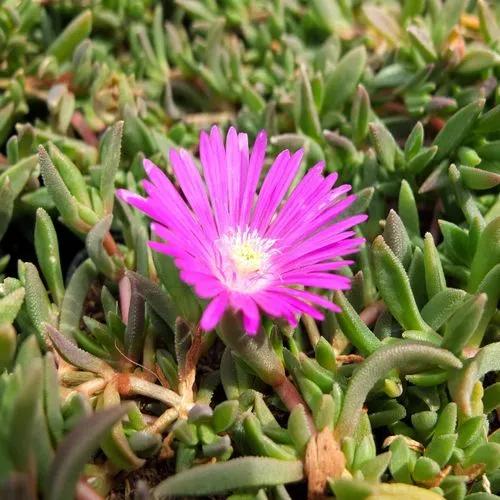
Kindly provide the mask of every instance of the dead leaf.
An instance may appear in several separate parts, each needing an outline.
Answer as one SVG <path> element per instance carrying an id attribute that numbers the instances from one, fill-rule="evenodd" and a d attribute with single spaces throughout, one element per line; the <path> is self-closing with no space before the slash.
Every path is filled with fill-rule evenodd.
<path id="1" fill-rule="evenodd" d="M 311 437 L 307 446 L 305 457 L 305 464 L 304 468 L 308 478 L 308 500 L 322 500 L 326 498 L 324 491 L 328 478 L 336 479 L 341 477 L 345 468 L 345 458 L 342 452 L 339 444 L 335 439 L 333 434 L 326 426 L 323 430 Z"/>

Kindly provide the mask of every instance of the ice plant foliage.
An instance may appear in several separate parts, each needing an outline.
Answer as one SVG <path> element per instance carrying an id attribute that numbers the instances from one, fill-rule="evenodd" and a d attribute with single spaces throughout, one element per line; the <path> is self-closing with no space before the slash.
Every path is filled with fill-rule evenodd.
<path id="1" fill-rule="evenodd" d="M 127 1 L 64 2 L 0 0 L 0 498 L 31 500 L 133 497 L 160 500 L 175 498 L 375 498 L 483 500 L 500 499 L 500 309 L 500 0 L 346 1 L 337 9 L 333 0 Z M 301 326 L 266 333 L 274 316 Z M 350 293 L 335 291 L 348 286 L 346 259 L 357 260 Z M 116 188 L 127 188 L 120 196 L 150 216 L 116 200 Z M 158 164 L 135 168 L 144 155 Z M 200 336 L 200 322 L 214 332 Z M 264 122 L 273 147 L 267 148 Z M 248 136 L 228 127 L 236 123 Z"/>
<path id="2" fill-rule="evenodd" d="M 146 198 L 125 190 L 117 192 L 120 198 L 149 216 L 153 221 L 152 230 L 162 241 L 151 241 L 150 245 L 154 250 L 170 255 L 179 269 L 181 279 L 193 287 L 197 295 L 210 301 L 202 316 L 201 325 L 204 330 L 214 329 L 228 307 L 242 313 L 244 327 L 249 335 L 257 334 L 260 323 L 260 310 L 273 317 L 284 318 L 292 325 L 297 324 L 297 316 L 304 313 L 318 319 L 324 318 L 318 308 L 338 310 L 337 306 L 322 295 L 308 291 L 306 287 L 330 290 L 344 290 L 349 288 L 349 278 L 333 272 L 353 262 L 343 258 L 357 251 L 364 239 L 355 237 L 353 227 L 367 218 L 361 214 L 342 218 L 342 214 L 356 199 L 347 183 L 334 188 L 338 174 L 323 175 L 324 163 L 320 162 L 309 170 L 294 188 L 290 189 L 298 173 L 304 150 L 293 153 L 284 150 L 275 158 L 259 189 L 259 181 L 264 168 L 267 137 L 264 131 L 259 133 L 250 151 L 247 135 L 230 128 L 224 143 L 220 129 L 214 126 L 209 133 L 202 132 L 199 145 L 201 173 L 190 153 L 182 149 L 170 151 L 170 161 L 176 179 L 181 189 L 182 195 L 165 174 L 148 159 L 143 162 L 149 179 L 143 182 Z"/>

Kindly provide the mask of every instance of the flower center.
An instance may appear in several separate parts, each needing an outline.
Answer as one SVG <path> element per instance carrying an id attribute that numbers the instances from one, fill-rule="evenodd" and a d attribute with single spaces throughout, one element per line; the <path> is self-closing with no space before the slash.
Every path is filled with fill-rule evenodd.
<path id="1" fill-rule="evenodd" d="M 235 245 L 232 250 L 232 259 L 238 272 L 242 274 L 252 273 L 260 270 L 260 269 L 264 255 L 257 249 L 253 247 L 247 242 Z"/>
<path id="2" fill-rule="evenodd" d="M 229 288 L 243 292 L 249 292 L 261 288 L 270 277 L 270 257 L 277 251 L 272 249 L 276 241 L 260 237 L 256 231 L 244 230 L 237 229 L 226 234 L 216 242 L 218 248 L 220 252 L 221 261 L 218 266 L 221 276 L 223 280 Z"/>

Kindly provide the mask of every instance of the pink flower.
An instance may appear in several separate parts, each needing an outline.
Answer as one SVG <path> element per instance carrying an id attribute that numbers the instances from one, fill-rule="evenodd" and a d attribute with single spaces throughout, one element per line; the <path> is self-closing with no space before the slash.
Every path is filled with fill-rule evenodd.
<path id="1" fill-rule="evenodd" d="M 118 190 L 118 197 L 153 218 L 152 229 L 164 242 L 149 242 L 154 250 L 170 255 L 179 269 L 181 279 L 193 287 L 199 297 L 210 300 L 201 318 L 201 327 L 206 330 L 214 329 L 227 308 L 242 312 L 243 325 L 248 334 L 253 335 L 259 330 L 261 311 L 271 316 L 285 319 L 292 325 L 297 325 L 297 316 L 303 313 L 320 320 L 324 317 L 317 307 L 338 311 L 338 307 L 324 297 L 303 288 L 312 287 L 333 290 L 344 290 L 350 287 L 350 279 L 332 272 L 353 262 L 339 259 L 357 251 L 364 239 L 356 237 L 352 227 L 366 220 L 366 215 L 356 215 L 341 219 L 341 214 L 356 200 L 354 195 L 346 195 L 351 189 L 350 184 L 333 187 L 338 177 L 336 173 L 322 176 L 324 164 L 320 163 L 310 169 L 291 192 L 286 196 L 297 173 L 303 156 L 302 149 L 292 154 L 287 149 L 277 156 L 258 190 L 259 181 L 264 163 L 267 140 L 265 132 L 259 133 L 250 152 L 247 135 L 230 128 L 225 145 L 219 128 L 214 126 L 209 133 L 201 132 L 200 140 L 201 174 L 191 155 L 183 149 L 170 151 L 171 166 L 182 191 L 182 196 L 164 173 L 149 160 L 143 162 L 149 179 L 143 182 L 146 198 L 125 190 Z"/>

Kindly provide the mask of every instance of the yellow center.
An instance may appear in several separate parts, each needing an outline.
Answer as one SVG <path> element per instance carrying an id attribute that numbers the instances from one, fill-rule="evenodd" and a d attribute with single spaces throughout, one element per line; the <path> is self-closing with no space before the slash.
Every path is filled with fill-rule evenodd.
<path id="1" fill-rule="evenodd" d="M 244 274 L 255 272 L 260 269 L 262 262 L 263 255 L 249 244 L 245 242 L 234 246 L 231 253 L 232 259 L 239 273 Z"/>
<path id="2" fill-rule="evenodd" d="M 243 293 L 249 293 L 263 288 L 272 277 L 272 256 L 277 252 L 272 248 L 277 241 L 267 238 L 262 238 L 256 230 L 236 228 L 227 232 L 219 239 L 215 241 L 215 248 L 218 253 L 217 258 L 217 271 L 220 275 L 220 279 L 231 289 Z"/>

